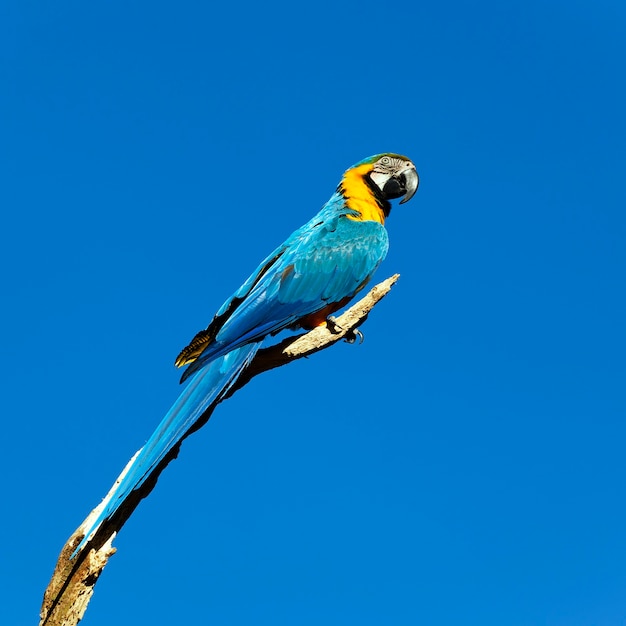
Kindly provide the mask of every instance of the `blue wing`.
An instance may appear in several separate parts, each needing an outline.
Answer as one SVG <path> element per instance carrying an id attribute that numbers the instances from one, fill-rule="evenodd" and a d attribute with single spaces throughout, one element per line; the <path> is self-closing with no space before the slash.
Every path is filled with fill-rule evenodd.
<path id="1" fill-rule="evenodd" d="M 219 325 L 209 343 L 196 361 L 188 368 L 183 379 L 199 369 L 207 362 L 245 344 L 262 340 L 266 336 L 297 325 L 300 320 L 352 297 L 365 285 L 387 253 L 388 239 L 385 228 L 378 222 L 353 220 L 344 212 L 339 212 L 332 198 L 320 213 L 296 232 L 281 246 L 265 259 L 243 285 L 222 307 L 216 315 Z"/>
<path id="2" fill-rule="evenodd" d="M 224 396 L 253 358 L 264 339 L 271 334 L 295 326 L 309 315 L 340 305 L 359 291 L 369 279 L 387 253 L 388 241 L 384 227 L 378 222 L 349 219 L 350 211 L 344 208 L 340 194 L 335 194 L 318 215 L 294 233 L 265 259 L 248 279 L 219 310 L 209 328 L 198 335 L 200 345 L 206 345 L 185 373 L 184 378 L 192 376 L 190 382 L 136 458 L 103 510 L 87 529 L 84 538 L 74 551 L 72 558 L 88 543 L 103 522 L 110 519 L 126 501 L 130 493 L 140 487 L 173 447 L 178 444 L 210 404 Z"/>

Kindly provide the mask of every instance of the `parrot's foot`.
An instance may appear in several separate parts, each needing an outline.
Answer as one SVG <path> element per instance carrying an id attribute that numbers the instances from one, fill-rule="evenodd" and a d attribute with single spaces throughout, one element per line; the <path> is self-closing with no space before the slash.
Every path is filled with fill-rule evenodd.
<path id="1" fill-rule="evenodd" d="M 337 334 L 343 330 L 341 326 L 337 323 L 337 319 L 333 316 L 328 316 L 326 319 L 326 324 L 329 331 L 334 334 Z"/>
<path id="2" fill-rule="evenodd" d="M 364 336 L 362 332 L 358 329 L 348 330 L 345 337 L 345 341 L 350 344 L 355 343 L 358 338 L 360 345 L 364 340 Z M 327 328 L 334 334 L 340 333 L 343 329 L 337 322 L 336 318 L 333 316 L 328 316 L 326 319 Z"/>
<path id="3" fill-rule="evenodd" d="M 358 329 L 353 329 L 346 334 L 345 341 L 350 344 L 354 344 L 358 339 L 360 344 L 362 344 L 364 340 L 364 336 L 362 332 Z"/>

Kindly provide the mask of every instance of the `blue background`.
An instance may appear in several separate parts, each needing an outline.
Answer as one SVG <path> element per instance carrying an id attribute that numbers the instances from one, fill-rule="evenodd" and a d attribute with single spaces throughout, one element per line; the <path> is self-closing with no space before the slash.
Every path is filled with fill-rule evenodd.
<path id="1" fill-rule="evenodd" d="M 174 356 L 270 250 L 320 209 L 349 165 L 371 154 L 393 150 L 414 159 L 422 186 L 409 204 L 394 208 L 388 224 L 392 249 L 377 278 L 400 272 L 401 280 L 365 323 L 363 346 L 341 345 L 256 379 L 218 409 L 210 423 L 191 438 L 114 543 L 119 549 L 98 583 L 84 624 L 458 625 L 623 625 L 626 618 L 625 372 L 626 166 L 626 8 L 619 1 L 419 2 L 212 3 L 8 1 L 0 7 L 0 134 L 2 306 L 2 519 L 0 624 L 35 624 L 41 597 L 64 541 L 98 502 L 131 455 L 142 445 L 178 393 Z"/>

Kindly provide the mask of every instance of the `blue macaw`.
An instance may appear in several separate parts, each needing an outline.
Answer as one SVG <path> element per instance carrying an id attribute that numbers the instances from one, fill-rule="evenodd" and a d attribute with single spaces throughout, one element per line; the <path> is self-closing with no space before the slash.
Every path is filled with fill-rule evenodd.
<path id="1" fill-rule="evenodd" d="M 331 314 L 345 305 L 365 286 L 388 251 L 388 236 L 383 224 L 391 209 L 390 200 L 401 198 L 400 203 L 409 201 L 417 190 L 419 179 L 415 166 L 407 157 L 387 152 L 367 158 L 347 170 L 335 192 L 319 213 L 265 258 L 246 281 L 220 308 L 207 328 L 198 333 L 176 359 L 175 366 L 188 366 L 180 381 L 190 381 L 151 437 L 140 451 L 101 513 L 88 529 L 71 557 L 81 551 L 104 521 L 109 520 L 132 492 L 142 486 L 159 463 L 193 426 L 210 404 L 223 398 L 252 360 L 265 339 L 285 329 L 303 328 L 308 329 L 325 323 Z"/>

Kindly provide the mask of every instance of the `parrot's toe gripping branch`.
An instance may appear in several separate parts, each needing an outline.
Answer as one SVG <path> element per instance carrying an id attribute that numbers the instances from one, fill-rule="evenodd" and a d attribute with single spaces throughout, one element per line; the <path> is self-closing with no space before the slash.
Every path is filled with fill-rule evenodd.
<path id="1" fill-rule="evenodd" d="M 358 329 L 351 329 L 346 332 L 345 339 L 346 343 L 352 344 L 359 340 L 359 344 L 363 343 L 364 339 L 363 333 Z M 326 319 L 327 328 L 329 329 L 331 333 L 336 334 L 344 330 L 337 322 L 337 319 L 333 316 L 328 316 Z"/>
<path id="2" fill-rule="evenodd" d="M 336 334 L 340 333 L 344 329 L 337 323 L 337 319 L 331 315 L 326 318 L 326 324 L 328 329 L 331 333 Z"/>

